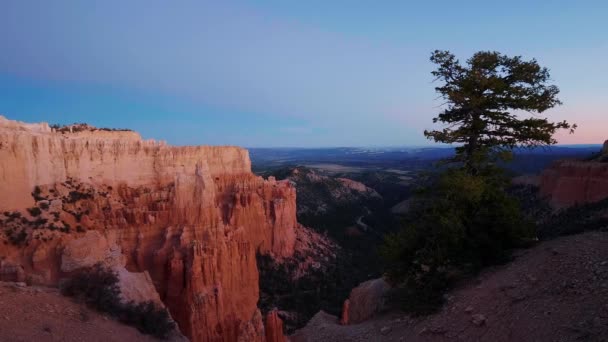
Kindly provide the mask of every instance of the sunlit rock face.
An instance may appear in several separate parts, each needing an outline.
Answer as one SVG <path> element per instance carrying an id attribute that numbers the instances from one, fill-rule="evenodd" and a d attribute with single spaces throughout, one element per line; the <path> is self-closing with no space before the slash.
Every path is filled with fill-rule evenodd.
<path id="1" fill-rule="evenodd" d="M 167 306 L 183 333 L 193 341 L 263 341 L 265 336 L 261 315 L 256 305 L 258 298 L 258 270 L 256 266 L 256 251 L 279 260 L 293 256 L 297 230 L 305 229 L 296 222 L 296 191 L 291 183 L 263 179 L 252 174 L 248 152 L 243 148 L 200 146 L 175 147 L 151 140 L 145 141 L 135 132 L 99 130 L 87 126 L 85 130 L 59 132 L 45 124 L 25 124 L 0 117 L 0 227 L 7 231 L 0 234 L 7 243 L 0 243 L 0 278 L 25 278 L 32 282 L 54 284 L 83 262 L 116 262 L 130 272 L 145 272 L 143 276 L 151 278 L 161 300 Z M 93 251 L 89 253 L 81 253 L 73 247 Z M 26 209 L 40 207 L 40 214 Z"/>
<path id="2" fill-rule="evenodd" d="M 591 203 L 604 199 L 608 197 L 608 163 L 602 162 L 605 156 L 599 156 L 598 160 L 590 161 L 562 160 L 554 163 L 542 173 L 540 180 L 540 191 L 542 195 L 548 198 L 552 206 L 556 208 L 562 208 L 578 204 Z"/>

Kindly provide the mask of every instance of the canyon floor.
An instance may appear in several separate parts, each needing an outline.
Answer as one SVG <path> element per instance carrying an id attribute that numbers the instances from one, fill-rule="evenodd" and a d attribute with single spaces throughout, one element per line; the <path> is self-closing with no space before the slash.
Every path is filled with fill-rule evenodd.
<path id="1" fill-rule="evenodd" d="M 7 342 L 52 341 L 64 341 L 69 342 L 84 341 L 88 342 L 125 341 L 136 342 L 159 341 L 151 337 L 141 334 L 134 328 L 122 324 L 69 299 L 60 295 L 56 288 L 20 286 L 24 283 L 14 283 L 0 282 L 0 341 Z"/>
<path id="2" fill-rule="evenodd" d="M 336 317 L 320 312 L 306 326 L 290 338 L 292 342 L 334 341 L 545 341 L 608 341 L 608 232 L 591 232 L 561 238 L 541 243 L 530 249 L 518 251 L 513 262 L 487 270 L 449 293 L 446 303 L 441 311 L 428 317 L 414 318 L 398 312 L 386 313 L 373 319 L 356 325 L 344 326 L 339 325 Z"/>

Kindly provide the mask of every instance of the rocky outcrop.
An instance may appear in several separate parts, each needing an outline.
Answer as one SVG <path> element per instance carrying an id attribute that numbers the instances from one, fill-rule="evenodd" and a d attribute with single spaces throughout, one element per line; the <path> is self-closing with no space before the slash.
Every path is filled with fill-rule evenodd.
<path id="1" fill-rule="evenodd" d="M 123 302 L 142 302 L 151 301 L 164 307 L 162 302 L 150 276 L 148 271 L 138 272 L 130 272 L 125 267 L 126 259 L 122 252 L 121 247 L 117 244 L 115 231 L 111 231 L 104 235 L 95 230 L 89 230 L 81 237 L 74 238 L 65 244 L 61 253 L 61 271 L 65 273 L 69 273 L 80 269 L 93 267 L 98 264 L 102 265 L 106 269 L 113 271 L 118 276 L 118 284 Z"/>
<path id="2" fill-rule="evenodd" d="M 285 342 L 286 340 L 283 331 L 283 322 L 279 316 L 277 310 L 272 310 L 267 314 L 265 327 L 266 339 L 267 342 Z"/>
<path id="3" fill-rule="evenodd" d="M 349 323 L 350 299 L 346 299 L 343 304 L 341 317 L 340 318 L 340 324 L 343 325 L 348 325 Z"/>
<path id="4" fill-rule="evenodd" d="M 555 162 L 541 174 L 540 181 L 540 191 L 541 195 L 547 197 L 551 204 L 555 208 L 562 208 L 574 205 L 595 202 L 604 199 L 608 197 L 608 163 L 593 161 L 563 160 Z"/>
<path id="5" fill-rule="evenodd" d="M 351 291 L 349 298 L 345 301 L 341 320 L 340 323 L 344 325 L 359 323 L 369 319 L 386 308 L 385 301 L 385 296 L 390 288 L 390 285 L 382 278 L 374 279 L 362 283 Z"/>
<path id="6" fill-rule="evenodd" d="M 258 271 L 256 265 L 256 252 L 267 255 L 278 261 L 293 256 L 297 229 L 305 229 L 296 222 L 295 187 L 288 181 L 265 180 L 252 174 L 247 150 L 236 147 L 187 146 L 175 147 L 151 140 L 144 141 L 136 132 L 88 129 L 75 132 L 57 131 L 44 124 L 25 124 L 0 117 L 0 194 L 11 194 L 0 198 L 0 224 L 6 244 L 0 244 L 0 254 L 3 258 L 0 273 L 3 277 L 27 276 L 39 283 L 53 284 L 77 267 L 101 261 L 119 268 L 130 281 L 151 279 L 160 298 L 179 324 L 181 331 L 193 341 L 260 341 L 265 339 L 260 312 L 256 306 L 258 299 Z"/>

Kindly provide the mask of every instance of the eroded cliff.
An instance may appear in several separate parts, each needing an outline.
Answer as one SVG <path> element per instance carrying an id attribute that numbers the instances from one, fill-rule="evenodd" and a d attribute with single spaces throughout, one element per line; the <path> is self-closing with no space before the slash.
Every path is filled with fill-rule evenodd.
<path id="1" fill-rule="evenodd" d="M 44 124 L 27 124 L 8 120 L 0 116 L 0 222 L 4 243 L 0 245 L 0 280 L 25 279 L 34 283 L 54 284 L 72 270 L 65 262 L 72 259 L 81 264 L 94 261 L 120 260 L 119 264 L 130 272 L 149 274 L 158 293 L 185 335 L 194 341 L 263 341 L 265 337 L 261 314 L 256 305 L 258 300 L 258 270 L 256 266 L 256 252 L 280 261 L 293 255 L 296 236 L 305 230 L 296 220 L 296 191 L 288 181 L 265 180 L 252 174 L 248 151 L 237 147 L 175 147 L 151 140 L 145 142 L 136 132 L 87 129 L 79 132 L 57 131 Z M 91 231 L 103 238 L 107 246 L 98 251 L 100 238 L 91 238 Z"/>
<path id="2" fill-rule="evenodd" d="M 564 160 L 555 162 L 541 174 L 540 181 L 540 191 L 541 195 L 547 197 L 554 208 L 562 208 L 578 204 L 585 204 L 599 201 L 608 197 L 608 163 L 597 160 L 586 161 L 574 160 Z"/>

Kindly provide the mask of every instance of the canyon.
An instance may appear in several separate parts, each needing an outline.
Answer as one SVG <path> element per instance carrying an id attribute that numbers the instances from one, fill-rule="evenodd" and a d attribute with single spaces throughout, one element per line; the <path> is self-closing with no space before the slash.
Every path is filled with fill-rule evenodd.
<path id="1" fill-rule="evenodd" d="M 127 130 L 100 129 L 82 124 L 61 127 L 13 121 L 0 117 L 0 282 L 26 283 L 38 289 L 56 287 L 81 269 L 101 264 L 117 273 L 123 301 L 152 301 L 167 309 L 183 334 L 192 341 L 287 341 L 285 334 L 295 332 L 291 339 L 307 341 L 350 338 L 364 340 L 370 336 L 391 340 L 400 338 L 390 331 L 403 329 L 402 320 L 377 320 L 376 314 L 384 315 L 381 303 L 388 286 L 381 278 L 358 285 L 352 261 L 345 263 L 347 252 L 360 251 L 368 261 L 373 258 L 362 246 L 373 240 L 360 237 L 382 235 L 361 225 L 356 226 L 352 218 L 376 208 L 383 199 L 375 190 L 350 179 L 326 176 L 304 167 L 282 170 L 266 178 L 253 174 L 248 151 L 240 147 L 188 146 L 171 146 L 162 141 L 144 140 L 138 133 Z M 558 160 L 538 176 L 539 193 L 557 210 L 608 198 L 608 163 L 603 162 L 608 150 L 605 146 L 603 153 L 591 160 Z M 305 302 L 309 311 L 317 307 L 309 293 L 314 292 L 327 307 L 342 307 L 342 318 L 299 311 Z M 318 289 L 322 281 L 342 284 L 344 288 L 327 287 L 336 303 L 330 302 Z M 419 336 L 408 328 L 400 336 Z M 295 330 L 314 315 L 313 320 L 303 329 Z M 337 281 L 340 269 L 348 273 Z M 429 322 L 419 320 L 415 330 Z M 301 201 L 296 207 L 296 186 Z M 360 273 L 371 274 L 363 266 Z M 315 227 L 316 232 L 300 223 Z"/>
<path id="2" fill-rule="evenodd" d="M 0 116 L 0 223 L 3 241 L 0 245 L 0 281 L 24 281 L 35 285 L 55 285 L 79 268 L 101 263 L 111 267 L 119 273 L 123 294 L 128 298 L 155 299 L 167 307 L 182 333 L 193 341 L 247 341 L 284 340 L 280 318 L 273 312 L 269 314 L 266 329 L 258 305 L 259 276 L 255 255 L 269 256 L 279 264 L 296 255 L 314 258 L 313 246 L 297 241 L 324 240 L 322 236 L 299 224 L 296 218 L 296 191 L 292 183 L 253 175 L 247 150 L 236 147 L 190 146 L 176 147 L 152 140 L 143 140 L 137 132 L 73 126 L 59 130 L 44 123 L 31 124 L 9 120 Z"/>

